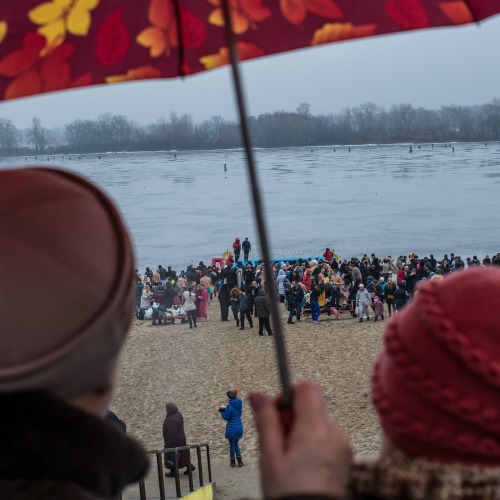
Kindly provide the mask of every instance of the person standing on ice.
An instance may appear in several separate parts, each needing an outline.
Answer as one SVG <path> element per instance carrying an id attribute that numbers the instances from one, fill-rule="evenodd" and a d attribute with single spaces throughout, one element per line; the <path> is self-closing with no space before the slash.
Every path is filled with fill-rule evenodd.
<path id="1" fill-rule="evenodd" d="M 248 239 L 248 237 L 246 237 L 242 244 L 242 246 L 244 254 L 244 262 L 248 262 L 249 256 L 249 254 L 251 250 L 251 245 Z"/>
<path id="2" fill-rule="evenodd" d="M 233 242 L 233 246 L 235 262 L 238 262 L 240 257 L 241 247 L 240 239 L 239 238 L 235 238 L 235 241 Z"/>

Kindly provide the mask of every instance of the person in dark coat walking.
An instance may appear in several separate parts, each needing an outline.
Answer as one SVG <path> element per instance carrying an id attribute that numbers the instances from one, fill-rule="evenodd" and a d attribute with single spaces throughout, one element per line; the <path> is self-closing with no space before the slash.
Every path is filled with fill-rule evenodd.
<path id="1" fill-rule="evenodd" d="M 410 273 L 410 275 L 407 279 L 406 282 L 406 290 L 410 295 L 412 298 L 414 293 L 416 284 L 419 280 L 418 275 L 417 277 L 417 272 L 416 268 L 413 268 Z"/>
<path id="2" fill-rule="evenodd" d="M 166 416 L 163 423 L 163 430 L 164 448 L 172 448 L 186 446 L 186 438 L 184 428 L 183 415 L 179 412 L 176 404 L 172 402 L 166 402 Z M 164 474 L 167 477 L 174 477 L 175 457 L 173 452 L 167 452 L 164 457 L 165 461 L 165 468 L 170 470 Z M 185 474 L 188 474 L 188 450 L 183 450 L 179 452 L 178 465 L 179 470 L 185 467 L 186 469 Z M 195 470 L 195 466 L 191 465 L 191 470 Z"/>
<path id="3" fill-rule="evenodd" d="M 232 268 L 232 266 L 228 264 L 224 269 L 222 272 L 222 278 L 224 281 L 228 289 L 231 290 L 235 287 L 237 287 L 237 283 L 236 272 L 234 268 Z"/>
<path id="4" fill-rule="evenodd" d="M 231 290 L 230 295 L 230 303 L 233 315 L 234 320 L 235 319 L 236 323 L 236 327 L 240 327 L 240 311 L 239 307 L 240 303 L 240 297 L 241 293 L 242 293 L 240 289 L 236 287 L 235 287 Z"/>
<path id="5" fill-rule="evenodd" d="M 287 303 L 287 309 L 289 313 L 287 324 L 295 324 L 295 322 L 293 322 L 293 317 L 296 310 L 296 304 L 295 297 L 292 290 L 292 287 L 290 287 L 285 290 L 286 301 Z"/>
<path id="6" fill-rule="evenodd" d="M 389 316 L 390 318 L 392 312 L 395 312 L 395 299 L 396 285 L 393 281 L 390 277 L 384 291 L 384 297 L 387 304 Z"/>
<path id="7" fill-rule="evenodd" d="M 221 317 L 221 321 L 229 321 L 228 314 L 229 316 L 230 294 L 229 290 L 227 285 L 222 285 L 218 295 L 218 299 L 220 304 Z"/>
<path id="8" fill-rule="evenodd" d="M 297 321 L 301 321 L 301 304 L 304 298 L 304 292 L 301 286 L 299 285 L 298 281 L 293 281 L 291 290 L 292 294 L 295 304 L 295 312 L 297 319 Z"/>
<path id="9" fill-rule="evenodd" d="M 250 328 L 253 328 L 253 322 L 251 314 L 251 303 L 249 293 L 242 292 L 239 297 L 240 322 L 240 330 L 245 330 L 245 316 L 248 321 Z"/>
<path id="10" fill-rule="evenodd" d="M 398 312 L 405 306 L 408 301 L 408 295 L 406 289 L 405 282 L 401 282 L 395 292 L 394 296 L 396 311 L 399 311 Z"/>
<path id="11" fill-rule="evenodd" d="M 229 440 L 230 452 L 230 463 L 231 467 L 235 467 L 235 458 L 238 463 L 238 467 L 243 467 L 243 463 L 239 446 L 239 441 L 243 436 L 243 425 L 241 417 L 242 413 L 242 400 L 237 397 L 238 392 L 238 388 L 235 388 L 228 391 L 227 394 L 229 401 L 226 406 L 221 406 L 219 409 L 222 418 L 227 421 L 225 433 L 225 438 Z"/>
<path id="12" fill-rule="evenodd" d="M 271 308 L 268 299 L 264 290 L 259 290 L 254 302 L 255 309 L 255 313 L 259 320 L 259 336 L 263 336 L 263 330 L 265 326 L 268 335 L 272 335 L 272 332 L 269 319 L 271 312 Z"/>

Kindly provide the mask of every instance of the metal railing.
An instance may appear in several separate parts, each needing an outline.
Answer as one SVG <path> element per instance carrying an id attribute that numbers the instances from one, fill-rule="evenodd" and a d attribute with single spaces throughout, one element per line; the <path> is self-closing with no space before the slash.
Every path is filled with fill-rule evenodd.
<path id="1" fill-rule="evenodd" d="M 157 450 L 151 450 L 146 453 L 149 455 L 154 455 L 156 458 L 156 468 L 160 498 L 160 500 L 166 500 L 165 483 L 163 463 L 162 459 L 165 454 L 170 452 L 173 456 L 174 474 L 175 479 L 176 497 L 179 498 L 183 495 L 181 488 L 181 484 L 179 472 L 179 459 L 181 451 L 188 450 L 188 462 L 187 471 L 189 486 L 189 492 L 195 491 L 193 480 L 193 473 L 191 459 L 191 450 L 195 448 L 197 456 L 197 470 L 199 481 L 199 488 L 204 486 L 204 480 L 202 454 L 202 450 L 206 449 L 206 459 L 208 475 L 208 482 L 212 484 L 212 475 L 209 446 L 205 443 L 172 448 L 168 448 Z M 144 478 L 139 481 L 139 488 L 140 500 L 147 500 L 147 495 L 146 490 L 145 479 Z"/>

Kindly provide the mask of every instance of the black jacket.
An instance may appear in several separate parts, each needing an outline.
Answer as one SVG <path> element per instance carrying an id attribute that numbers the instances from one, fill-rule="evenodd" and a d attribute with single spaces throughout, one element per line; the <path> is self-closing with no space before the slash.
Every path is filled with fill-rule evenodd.
<path id="1" fill-rule="evenodd" d="M 95 500 L 99 498 L 108 498 L 118 495 L 124 487 L 144 477 L 148 468 L 148 459 L 141 446 L 114 425 L 67 404 L 47 394 L 39 392 L 0 396 L 1 411 L 0 416 L 0 496 L 1 500 Z"/>
<path id="2" fill-rule="evenodd" d="M 269 317 L 271 313 L 270 305 L 267 297 L 264 291 L 260 290 L 257 296 L 254 301 L 255 309 L 257 317 L 262 318 Z"/>

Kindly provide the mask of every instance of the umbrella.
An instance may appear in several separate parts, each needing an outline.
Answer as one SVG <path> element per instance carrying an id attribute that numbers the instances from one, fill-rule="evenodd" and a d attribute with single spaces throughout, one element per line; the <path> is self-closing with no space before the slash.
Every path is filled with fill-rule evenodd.
<path id="1" fill-rule="evenodd" d="M 268 284 L 272 282 L 266 227 L 247 126 L 245 106 L 238 67 L 238 59 L 244 60 L 321 44 L 402 31 L 476 22 L 500 12 L 500 2 L 495 0 L 331 0 L 25 0 L 21 2 L 0 1 L 0 100 L 89 85 L 115 83 L 141 79 L 186 76 L 231 63 L 244 142 L 247 155 L 255 214 Z M 283 395 L 284 407 L 291 407 L 291 392 L 286 355 L 274 287 L 269 288 Z"/>
<path id="2" fill-rule="evenodd" d="M 8 99 L 86 85 L 105 84 L 148 78 L 166 78 L 193 74 L 230 63 L 223 8 L 227 4 L 232 14 L 236 48 L 241 61 L 314 45 L 399 31 L 467 23 L 480 20 L 499 12 L 500 8 L 497 0 L 341 0 L 30 0 L 19 2 L 0 0 L 0 99 Z"/>

